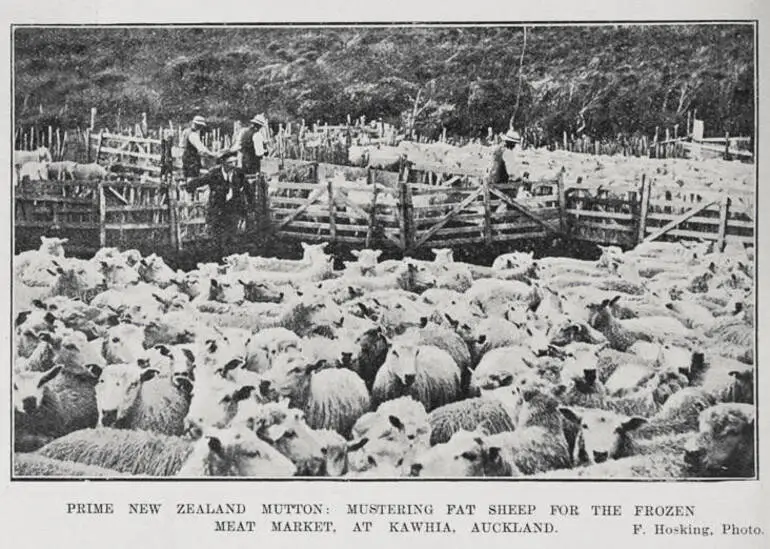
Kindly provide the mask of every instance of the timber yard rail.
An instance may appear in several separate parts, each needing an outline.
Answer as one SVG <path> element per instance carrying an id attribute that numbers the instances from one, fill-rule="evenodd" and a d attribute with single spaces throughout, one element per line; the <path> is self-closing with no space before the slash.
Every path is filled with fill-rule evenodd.
<path id="1" fill-rule="evenodd" d="M 297 241 L 323 241 L 357 248 L 378 247 L 406 256 L 435 247 L 474 248 L 501 244 L 512 248 L 524 241 L 558 238 L 628 247 L 657 238 L 716 241 L 719 248 L 732 241 L 748 245 L 754 244 L 753 193 L 651 185 L 643 176 L 639 185 L 590 190 L 578 185 L 567 187 L 563 178 L 532 182 L 532 198 L 515 200 L 515 184 L 489 185 L 482 174 L 441 172 L 441 166 L 410 167 L 396 172 L 286 160 L 279 162 L 266 162 L 260 175 L 253 179 L 257 197 L 257 230 L 240 236 L 247 240 L 266 235 Z M 70 253 L 87 255 L 103 247 L 136 248 L 143 252 L 168 256 L 198 250 L 207 240 L 206 193 L 186 193 L 167 180 L 154 182 L 109 180 L 24 182 L 15 188 L 16 251 L 38 247 L 40 236 L 53 235 L 69 238 Z M 367 185 L 350 185 L 346 180 L 366 177 Z"/>

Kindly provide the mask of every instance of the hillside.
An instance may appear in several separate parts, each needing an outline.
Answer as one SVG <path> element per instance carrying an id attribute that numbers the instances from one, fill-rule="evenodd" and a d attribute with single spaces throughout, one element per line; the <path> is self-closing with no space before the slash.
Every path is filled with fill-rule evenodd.
<path id="1" fill-rule="evenodd" d="M 656 126 L 684 126 L 688 110 L 696 109 L 711 133 L 754 135 L 754 32 L 749 25 L 533 27 L 527 29 L 521 75 L 519 69 L 525 35 L 521 27 L 260 28 L 17 28 L 14 35 L 16 123 L 44 122 L 68 126 L 85 125 L 91 106 L 98 108 L 100 125 L 113 126 L 119 110 L 124 120 L 137 121 L 140 112 L 147 112 L 151 125 L 166 124 L 168 120 L 186 121 L 197 111 L 223 122 L 264 110 L 273 121 L 305 119 L 338 122 L 348 114 L 403 123 L 418 105 L 417 131 L 434 136 L 446 126 L 448 133 L 475 137 L 491 126 L 499 132 L 507 128 L 521 90 L 514 126 L 536 128 L 549 138 L 580 131 L 596 138 L 643 132 L 651 136 Z"/>

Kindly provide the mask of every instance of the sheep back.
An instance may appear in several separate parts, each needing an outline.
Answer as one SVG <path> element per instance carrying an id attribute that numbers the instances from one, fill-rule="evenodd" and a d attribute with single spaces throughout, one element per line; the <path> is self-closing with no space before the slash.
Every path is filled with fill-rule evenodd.
<path id="1" fill-rule="evenodd" d="M 510 416 L 503 405 L 495 399 L 478 397 L 461 401 L 450 403 L 435 409 L 429 414 L 428 418 L 431 428 L 430 445 L 434 445 L 448 442 L 455 433 L 461 430 L 474 431 L 481 425 L 489 435 L 507 431 L 513 431 L 515 426 Z"/>
<path id="2" fill-rule="evenodd" d="M 314 429 L 331 429 L 347 437 L 356 421 L 370 409 L 370 398 L 364 382 L 356 373 L 346 369 L 326 369 L 313 374 L 311 380 L 306 402 L 298 403 L 303 407 L 308 425 Z"/>
<path id="3" fill-rule="evenodd" d="M 124 473 L 96 466 L 69 461 L 62 461 L 35 454 L 23 453 L 14 454 L 13 468 L 14 476 L 29 477 L 54 477 L 58 476 L 69 477 L 107 477 L 128 476 Z"/>
<path id="4" fill-rule="evenodd" d="M 126 430 L 103 428 L 78 430 L 51 442 L 39 450 L 38 455 L 63 461 L 72 461 L 88 465 L 92 465 L 134 475 L 157 476 L 166 477 L 175 475 L 182 467 L 192 450 L 191 443 L 176 437 L 171 437 L 145 431 Z"/>

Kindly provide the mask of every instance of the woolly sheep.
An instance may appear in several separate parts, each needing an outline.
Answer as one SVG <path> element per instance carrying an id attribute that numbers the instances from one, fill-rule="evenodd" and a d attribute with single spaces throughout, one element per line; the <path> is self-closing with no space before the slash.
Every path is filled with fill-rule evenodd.
<path id="1" fill-rule="evenodd" d="M 316 438 L 315 433 L 306 423 L 302 411 L 288 406 L 288 401 L 271 402 L 262 404 L 251 399 L 241 404 L 231 425 L 236 426 L 245 425 L 262 439 L 267 442 L 297 466 L 297 475 L 306 476 L 319 476 L 325 474 L 325 468 L 326 460 L 323 452 L 323 448 Z"/>
<path id="2" fill-rule="evenodd" d="M 184 433 L 195 439 L 199 438 L 207 428 L 224 428 L 228 426 L 238 412 L 241 402 L 253 400 L 258 388 L 256 384 L 236 382 L 219 373 L 199 377 L 193 385 L 188 412 L 184 420 Z"/>
<path id="3" fill-rule="evenodd" d="M 133 363 L 144 354 L 143 342 L 145 337 L 143 328 L 141 327 L 129 324 L 119 324 L 108 329 L 104 341 L 102 348 L 102 354 L 108 364 Z"/>
<path id="4" fill-rule="evenodd" d="M 279 303 L 283 301 L 285 294 L 282 286 L 263 280 L 257 281 L 245 280 L 238 277 L 238 283 L 243 287 L 243 300 L 258 303 Z"/>
<path id="5" fill-rule="evenodd" d="M 139 476 L 192 478 L 204 476 L 291 476 L 295 470 L 293 464 L 246 429 L 218 431 L 193 443 L 179 438 L 151 432 L 102 428 L 80 430 L 53 441 L 39 450 L 39 454 L 45 457 L 91 465 Z"/>
<path id="6" fill-rule="evenodd" d="M 52 158 L 50 150 L 46 146 L 42 146 L 32 151 L 18 150 L 14 150 L 13 157 L 15 167 L 20 167 L 29 162 L 51 162 Z"/>
<path id="7" fill-rule="evenodd" d="M 59 161 L 55 162 L 51 162 L 47 165 L 48 173 L 48 180 L 56 180 L 60 181 L 73 179 L 74 169 L 77 163 L 70 161 Z"/>
<path id="8" fill-rule="evenodd" d="M 142 279 L 146 283 L 155 285 L 161 288 L 165 288 L 171 284 L 175 276 L 175 272 L 169 267 L 161 257 L 154 254 L 152 254 L 141 259 L 138 265 L 138 272 Z"/>
<path id="9" fill-rule="evenodd" d="M 462 372 L 449 353 L 432 345 L 419 345 L 415 341 L 400 339 L 393 342 L 385 362 L 376 375 L 372 389 L 372 399 L 375 405 L 400 396 L 410 395 L 421 402 L 428 411 L 456 400 L 461 396 L 460 376 Z"/>
<path id="10" fill-rule="evenodd" d="M 260 331 L 250 338 L 246 345 L 246 349 L 245 360 L 247 369 L 259 373 L 267 371 L 271 366 L 274 359 L 281 354 L 293 351 L 302 351 L 302 346 L 300 338 L 293 332 L 285 328 L 276 327 L 274 328 L 268 328 Z"/>
<path id="11" fill-rule="evenodd" d="M 364 331 L 356 337 L 354 344 L 358 351 L 357 355 L 353 357 L 352 364 L 352 368 L 363 380 L 368 390 L 371 391 L 373 385 L 378 371 L 385 362 L 389 351 L 390 344 L 381 327 L 375 326 Z"/>
<path id="12" fill-rule="evenodd" d="M 515 426 L 505 406 L 499 401 L 493 398 L 482 396 L 447 404 L 433 410 L 429 415 L 429 420 L 431 427 L 430 445 L 434 445 L 448 442 L 453 435 L 460 430 L 473 431 L 482 426 L 488 434 L 494 434 L 505 431 L 512 431 Z"/>
<path id="13" fill-rule="evenodd" d="M 79 181 L 88 180 L 100 180 L 107 179 L 109 174 L 107 169 L 95 163 L 85 164 L 77 163 L 72 169 L 72 178 Z"/>
<path id="14" fill-rule="evenodd" d="M 470 270 L 466 265 L 459 263 L 450 263 L 446 264 L 438 264 L 434 269 L 434 273 L 436 277 L 435 287 L 439 289 L 445 289 L 460 292 L 464 292 L 471 288 L 473 282 L 473 278 Z"/>
<path id="15" fill-rule="evenodd" d="M 310 363 L 307 358 L 301 355 L 284 355 L 280 365 L 275 364 L 265 375 L 259 391 L 265 396 L 270 397 L 278 396 L 288 398 L 292 407 L 303 409 L 308 425 L 315 429 L 332 429 L 347 437 L 356 420 L 369 410 L 370 404 L 369 394 L 363 381 L 356 373 L 346 369 L 323 369 L 324 363 Z"/>
<path id="16" fill-rule="evenodd" d="M 472 432 L 461 430 L 454 434 L 448 442 L 435 445 L 420 455 L 411 468 L 411 476 L 454 478 L 507 476 L 512 477 L 521 476 L 520 472 L 509 456 L 503 453 L 500 447 L 494 445 L 490 446 L 481 432 Z"/>
<path id="17" fill-rule="evenodd" d="M 92 465 L 86 465 L 70 461 L 62 461 L 45 457 L 40 455 L 27 453 L 15 453 L 13 460 L 13 475 L 20 477 L 111 477 L 128 476 L 124 473 Z"/>
<path id="18" fill-rule="evenodd" d="M 14 429 L 14 446 L 16 451 L 32 451 L 53 439 L 74 431 L 96 425 L 98 417 L 97 405 L 94 388 L 97 378 L 85 369 L 65 368 L 58 364 L 45 372 L 16 372 L 13 377 Z"/>
<path id="19" fill-rule="evenodd" d="M 473 285 L 465 293 L 466 300 L 472 306 L 477 306 L 485 315 L 502 317 L 511 307 L 512 302 L 522 302 L 532 309 L 536 308 L 540 300 L 540 295 L 537 289 L 522 282 L 514 280 L 483 279 L 474 281 Z"/>
<path id="20" fill-rule="evenodd" d="M 686 446 L 684 457 L 685 461 L 697 476 L 736 477 L 753 477 L 755 473 L 755 434 L 755 410 L 753 405 L 730 403 L 722 403 L 704 410 L 699 417 L 699 431 L 697 436 L 692 437 Z"/>
<path id="21" fill-rule="evenodd" d="M 496 386 L 497 380 L 506 375 L 510 375 L 515 378 L 518 374 L 530 372 L 535 358 L 529 349 L 519 346 L 506 346 L 490 350 L 483 356 L 472 374 L 471 386 L 480 389 Z"/>
<path id="22" fill-rule="evenodd" d="M 40 162 L 27 162 L 19 170 L 19 181 L 29 180 L 30 181 L 49 181 L 48 163 Z"/>
<path id="23" fill-rule="evenodd" d="M 646 422 L 645 418 L 631 417 L 603 410 L 573 407 L 565 407 L 560 409 L 564 417 L 579 427 L 578 435 L 573 452 L 573 459 L 578 463 L 601 463 L 610 459 L 618 459 L 630 455 L 628 448 L 630 442 L 629 433 Z"/>
<path id="24" fill-rule="evenodd" d="M 181 435 L 184 430 L 184 419 L 188 411 L 192 384 L 189 379 L 182 375 L 177 375 L 170 379 L 157 376 L 158 370 L 147 368 L 142 370 L 135 364 L 114 364 L 99 372 L 99 380 L 96 386 L 96 397 L 100 426 L 127 429 L 147 430 L 169 435 Z"/>

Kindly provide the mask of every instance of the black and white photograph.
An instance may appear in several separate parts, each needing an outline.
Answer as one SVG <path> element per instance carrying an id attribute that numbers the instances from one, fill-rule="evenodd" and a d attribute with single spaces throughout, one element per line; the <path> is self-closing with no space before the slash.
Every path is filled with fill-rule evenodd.
<path id="1" fill-rule="evenodd" d="M 338 481 L 494 480 L 498 481 L 757 480 L 757 250 L 758 137 L 757 20 L 648 22 L 336 23 L 11 25 L 12 166 L 7 167 L 12 206 L 9 317 L 11 479 L 17 484 L 30 480 L 295 479 Z"/>

